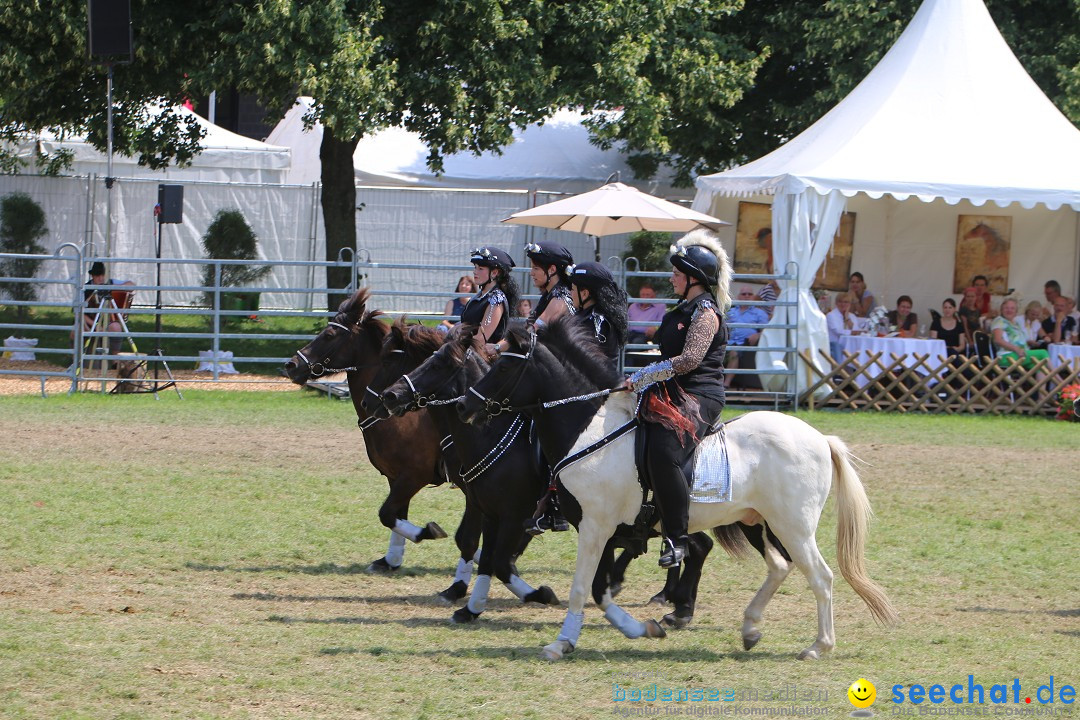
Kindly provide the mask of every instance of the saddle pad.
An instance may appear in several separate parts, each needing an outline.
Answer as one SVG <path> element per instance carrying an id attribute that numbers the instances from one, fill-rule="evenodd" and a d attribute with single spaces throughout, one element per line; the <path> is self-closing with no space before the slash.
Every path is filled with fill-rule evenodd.
<path id="1" fill-rule="evenodd" d="M 693 480 L 691 486 L 690 497 L 693 502 L 714 503 L 731 501 L 731 474 L 726 442 L 726 434 L 722 428 L 717 432 L 707 435 L 699 444 L 694 454 L 693 463 Z"/>

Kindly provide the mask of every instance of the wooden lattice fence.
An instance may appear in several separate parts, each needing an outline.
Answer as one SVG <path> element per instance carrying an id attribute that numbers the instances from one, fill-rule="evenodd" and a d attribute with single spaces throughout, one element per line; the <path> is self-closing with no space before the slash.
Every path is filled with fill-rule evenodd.
<path id="1" fill-rule="evenodd" d="M 906 412 L 1055 415 L 1061 388 L 1080 382 L 1080 361 L 1053 367 L 1044 359 L 1025 369 L 1019 362 L 1002 367 L 996 359 L 981 357 L 952 357 L 942 364 L 929 355 L 875 352 L 858 355 L 847 353 L 838 361 L 822 351 L 820 366 L 827 369 L 822 373 L 804 350 L 800 355 L 816 377 L 801 397 L 801 401 L 812 409 L 824 407 Z M 828 392 L 822 397 L 814 397 L 820 392 Z"/>

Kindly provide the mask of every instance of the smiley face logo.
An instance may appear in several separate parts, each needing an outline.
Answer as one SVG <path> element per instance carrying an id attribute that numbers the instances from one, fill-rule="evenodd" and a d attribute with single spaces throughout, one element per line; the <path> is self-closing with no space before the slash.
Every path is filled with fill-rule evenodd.
<path id="1" fill-rule="evenodd" d="M 848 688 L 848 696 L 849 700 L 854 707 L 860 709 L 865 709 L 872 705 L 876 699 L 876 689 L 874 685 L 864 678 L 860 678 Z"/>

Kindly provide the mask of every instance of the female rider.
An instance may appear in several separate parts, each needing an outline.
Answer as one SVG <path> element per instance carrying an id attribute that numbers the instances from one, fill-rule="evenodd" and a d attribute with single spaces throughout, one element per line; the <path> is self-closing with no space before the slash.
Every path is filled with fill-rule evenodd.
<path id="1" fill-rule="evenodd" d="M 616 368 L 619 364 L 621 352 L 626 342 L 628 319 L 627 315 L 628 299 L 624 290 L 618 286 L 610 271 L 599 263 L 587 262 L 569 266 L 568 273 L 572 289 L 574 321 L 582 323 L 596 340 Z M 526 532 L 534 536 L 549 530 L 561 531 L 569 529 L 569 524 L 560 511 L 556 494 L 549 492 L 539 501 L 537 513 L 525 523 Z"/>
<path id="2" fill-rule="evenodd" d="M 470 299 L 461 315 L 461 322 L 476 325 L 485 347 L 485 352 L 489 359 L 495 357 L 498 352 L 497 344 L 504 336 L 509 319 L 517 307 L 518 291 L 509 271 L 515 266 L 512 258 L 502 249 L 481 246 L 470 255 L 474 268 L 473 277 L 478 289 L 476 295 Z"/>
<path id="3" fill-rule="evenodd" d="M 622 350 L 626 343 L 628 320 L 628 297 L 607 268 L 597 262 L 586 262 L 571 266 L 569 270 L 573 301 L 577 318 L 589 329 L 614 365 L 618 367 Z"/>
<path id="4" fill-rule="evenodd" d="M 573 264 L 573 257 L 569 250 L 559 243 L 551 241 L 544 241 L 537 243 L 530 243 L 525 246 L 526 253 L 531 262 L 531 279 L 542 295 L 529 316 L 529 320 L 537 329 L 568 313 L 574 313 L 567 276 L 567 267 Z"/>
<path id="5" fill-rule="evenodd" d="M 636 372 L 627 381 L 629 386 L 645 395 L 638 416 L 647 424 L 645 468 L 651 478 L 662 525 L 664 540 L 659 566 L 666 568 L 680 565 L 686 554 L 688 537 L 689 486 L 681 467 L 693 452 L 697 442 L 719 417 L 725 403 L 723 366 L 727 337 L 723 316 L 730 303 L 729 292 L 731 269 L 727 256 L 715 235 L 705 230 L 697 230 L 681 238 L 672 248 L 672 285 L 681 302 L 666 314 L 654 338 L 663 359 Z"/>

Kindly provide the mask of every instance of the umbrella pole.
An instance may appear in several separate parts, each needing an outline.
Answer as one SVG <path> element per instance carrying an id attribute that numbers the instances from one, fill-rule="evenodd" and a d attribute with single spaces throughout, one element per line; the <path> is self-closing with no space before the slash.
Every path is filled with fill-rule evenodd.
<path id="1" fill-rule="evenodd" d="M 594 251 L 594 258 L 596 262 L 601 262 L 600 245 L 600 237 L 597 235 L 593 235 Z"/>

